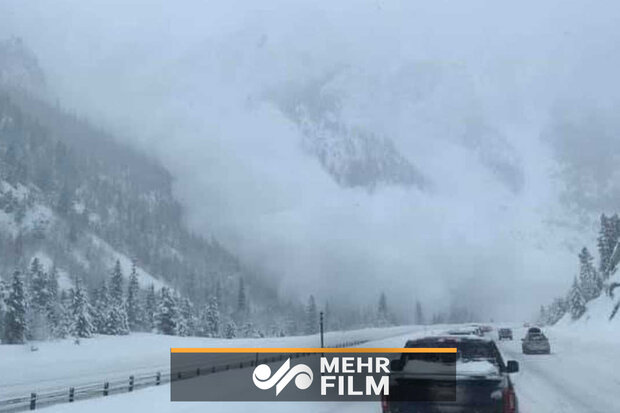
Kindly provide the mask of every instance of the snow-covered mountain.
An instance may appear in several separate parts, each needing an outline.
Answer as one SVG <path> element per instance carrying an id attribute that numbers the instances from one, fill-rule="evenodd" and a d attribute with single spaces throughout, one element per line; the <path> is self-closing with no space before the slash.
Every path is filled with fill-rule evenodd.
<path id="1" fill-rule="evenodd" d="M 243 278 L 252 313 L 257 316 L 279 306 L 276 287 L 242 265 L 238 259 L 215 240 L 195 234 L 186 228 L 182 208 L 172 194 L 173 179 L 167 170 L 146 156 L 121 143 L 120 139 L 104 132 L 89 122 L 63 111 L 57 103 L 49 104 L 37 88 L 43 88 L 45 81 L 36 59 L 18 39 L 0 43 L 0 197 L 0 277 L 6 280 L 15 268 L 25 270 L 33 258 L 37 256 L 47 272 L 54 266 L 60 278 L 60 287 L 69 288 L 76 277 L 82 278 L 88 288 L 96 289 L 109 274 L 117 259 L 127 276 L 133 261 L 136 265 L 140 283 L 145 288 L 153 284 L 155 288 L 170 286 L 198 306 L 203 305 L 218 287 L 223 312 L 231 314 L 237 307 L 237 291 Z"/>
<path id="2" fill-rule="evenodd" d="M 341 119 L 341 103 L 338 95 L 329 90 L 329 76 L 325 79 L 310 81 L 301 86 L 288 85 L 279 91 L 268 94 L 268 99 L 289 119 L 296 124 L 303 136 L 303 147 L 310 154 L 316 157 L 322 166 L 341 187 L 362 187 L 370 190 L 382 185 L 398 185 L 408 187 L 415 187 L 422 190 L 428 188 L 430 182 L 417 167 L 400 152 L 392 140 L 357 127 L 350 126 Z"/>

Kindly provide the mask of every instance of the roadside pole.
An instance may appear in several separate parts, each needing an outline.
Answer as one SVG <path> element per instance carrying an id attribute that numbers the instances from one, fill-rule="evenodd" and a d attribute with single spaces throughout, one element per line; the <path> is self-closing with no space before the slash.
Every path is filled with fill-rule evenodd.
<path id="1" fill-rule="evenodd" d="M 320 315 L 320 334 L 321 348 L 324 348 L 324 314 L 321 310 Z"/>

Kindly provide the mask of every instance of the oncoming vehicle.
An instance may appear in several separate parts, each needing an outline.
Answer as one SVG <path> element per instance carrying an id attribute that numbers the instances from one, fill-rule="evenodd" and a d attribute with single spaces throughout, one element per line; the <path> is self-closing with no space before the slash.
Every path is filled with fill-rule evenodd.
<path id="1" fill-rule="evenodd" d="M 530 327 L 526 335 L 522 340 L 522 348 L 523 354 L 550 354 L 550 344 L 548 339 L 543 333 L 541 329 L 537 327 Z"/>
<path id="2" fill-rule="evenodd" d="M 498 331 L 498 340 L 500 340 L 500 341 L 505 339 L 508 340 L 513 340 L 513 334 L 512 329 L 508 328 L 500 328 Z"/>
<path id="3" fill-rule="evenodd" d="M 405 401 L 385 396 L 382 400 L 382 413 L 404 413 L 408 412 L 425 413 L 463 413 L 467 412 L 488 413 L 518 413 L 518 403 L 512 381 L 509 374 L 519 371 L 518 363 L 512 360 L 505 362 L 494 341 L 490 339 L 470 336 L 439 336 L 407 341 L 405 348 L 426 347 L 456 347 L 456 401 Z M 429 394 L 442 391 L 449 379 L 437 374 L 430 376 L 416 373 L 415 369 L 406 370 L 408 362 L 419 361 L 420 354 L 412 353 L 403 353 L 401 358 L 391 361 L 390 390 L 391 395 L 405 394 L 419 388 L 421 383 L 429 388 Z M 435 362 L 441 363 L 443 359 L 439 355 Z M 428 358 L 423 358 L 424 362 L 428 362 Z"/>

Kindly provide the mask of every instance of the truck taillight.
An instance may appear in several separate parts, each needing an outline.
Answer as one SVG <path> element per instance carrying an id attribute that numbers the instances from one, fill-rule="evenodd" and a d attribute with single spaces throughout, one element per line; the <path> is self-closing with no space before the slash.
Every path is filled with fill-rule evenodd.
<path id="1" fill-rule="evenodd" d="M 504 410 L 503 408 L 504 413 L 516 413 L 516 396 L 513 387 L 509 387 L 504 390 L 503 400 L 504 404 Z"/>
<path id="2" fill-rule="evenodd" d="M 382 412 L 384 413 L 388 413 L 389 411 L 389 407 L 388 398 L 386 395 L 382 395 L 381 398 L 381 402 Z"/>

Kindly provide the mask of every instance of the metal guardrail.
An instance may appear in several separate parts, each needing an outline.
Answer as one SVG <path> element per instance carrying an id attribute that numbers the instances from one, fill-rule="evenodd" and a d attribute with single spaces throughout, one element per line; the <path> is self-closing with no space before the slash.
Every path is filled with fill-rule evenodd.
<path id="1" fill-rule="evenodd" d="M 214 374 L 222 371 L 252 367 L 260 363 L 267 363 L 283 360 L 283 356 L 258 358 L 258 353 L 255 358 L 231 360 L 221 364 L 215 365 L 195 367 L 176 371 L 158 371 L 151 373 L 139 375 L 132 375 L 125 379 L 85 384 L 57 390 L 34 392 L 27 396 L 0 400 L 0 413 L 10 413 L 36 409 L 56 404 L 67 403 L 99 397 L 106 397 L 111 395 L 130 392 L 147 387 L 158 386 L 172 381 L 190 379 L 203 375 Z M 341 348 L 357 346 L 370 340 L 356 340 L 342 343 L 331 347 Z M 304 357 L 310 355 L 306 353 L 291 354 L 292 358 Z"/>

